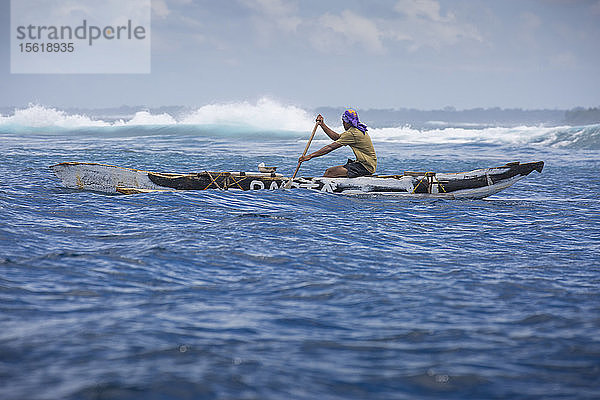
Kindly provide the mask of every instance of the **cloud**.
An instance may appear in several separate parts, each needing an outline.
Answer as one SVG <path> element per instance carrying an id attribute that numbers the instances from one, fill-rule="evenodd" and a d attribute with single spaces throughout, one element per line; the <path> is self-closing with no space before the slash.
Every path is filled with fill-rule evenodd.
<path id="1" fill-rule="evenodd" d="M 343 53 L 359 48 L 373 54 L 385 54 L 389 45 L 401 43 L 412 51 L 427 47 L 437 49 L 457 44 L 463 41 L 484 41 L 476 27 L 467 23 L 462 23 L 453 12 L 443 11 L 438 0 L 399 0 L 395 3 L 387 6 L 389 11 L 386 15 L 374 17 L 367 14 L 360 14 L 352 9 L 344 9 L 338 13 L 328 12 L 312 19 L 310 13 L 319 12 L 313 8 L 303 10 L 309 15 L 301 15 L 295 2 L 284 0 L 237 0 L 252 12 L 248 18 L 251 23 L 259 44 L 268 46 L 281 37 L 281 33 L 286 34 L 286 40 L 294 36 L 303 43 L 310 43 L 317 51 Z"/>
<path id="2" fill-rule="evenodd" d="M 530 12 L 523 12 L 520 17 L 522 21 L 525 28 L 529 30 L 535 30 L 541 26 L 542 22 L 539 16 Z"/>
<path id="3" fill-rule="evenodd" d="M 393 8 L 401 16 L 400 20 L 394 20 L 388 21 L 387 35 L 395 39 L 409 42 L 409 50 L 414 51 L 424 47 L 439 49 L 446 46 L 455 45 L 463 41 L 472 41 L 483 42 L 483 38 L 476 27 L 470 24 L 461 22 L 453 12 L 442 13 L 440 3 L 435 0 L 399 0 Z"/>
<path id="4" fill-rule="evenodd" d="M 55 11 L 58 16 L 64 17 L 68 18 L 79 13 L 84 15 L 88 15 L 92 14 L 91 9 L 83 4 L 69 3 L 65 3 L 57 7 Z"/>
<path id="5" fill-rule="evenodd" d="M 375 53 L 384 53 L 384 46 L 381 40 L 382 34 L 375 22 L 364 17 L 358 15 L 349 10 L 345 10 L 339 15 L 324 14 L 319 21 L 321 26 L 342 36 L 345 41 L 351 44 L 359 44 L 369 51 Z M 318 47 L 319 43 L 323 44 L 322 37 L 320 38 L 314 38 Z M 322 35 L 327 35 L 329 32 L 323 32 Z"/>
<path id="6" fill-rule="evenodd" d="M 344 10 L 338 15 L 326 14 L 319 18 L 317 26 L 311 26 L 311 41 L 316 48 L 321 51 L 329 51 L 342 48 L 341 43 L 359 45 L 369 52 L 376 54 L 385 54 L 387 46 L 397 43 L 403 43 L 410 52 L 427 47 L 438 50 L 444 47 L 456 45 L 464 41 L 472 41 L 483 42 L 483 38 L 476 27 L 470 24 L 461 22 L 455 14 L 451 12 L 443 13 L 439 2 L 435 0 L 400 0 L 395 3 L 390 14 L 384 17 L 372 18 L 357 14 L 350 10 Z"/>
<path id="7" fill-rule="evenodd" d="M 171 12 L 165 0 L 152 0 L 152 11 L 154 15 L 160 18 L 164 18 L 168 17 Z"/>
<path id="8" fill-rule="evenodd" d="M 450 17 L 443 17 L 440 13 L 440 4 L 434 0 L 401 0 L 396 3 L 394 9 L 398 12 L 407 15 L 408 17 L 417 19 L 420 18 L 437 22 L 446 20 Z"/>
<path id="9" fill-rule="evenodd" d="M 542 22 L 541 18 L 537 15 L 533 13 L 529 12 L 524 12 L 519 15 L 519 28 L 515 30 L 516 37 L 519 42 L 521 48 L 525 45 L 530 49 L 539 48 L 538 38 L 538 29 L 542 26 Z"/>
<path id="10" fill-rule="evenodd" d="M 270 26 L 273 26 L 284 32 L 295 32 L 300 24 L 302 23 L 302 19 L 296 15 L 297 9 L 292 3 L 287 3 L 282 0 L 241 0 L 242 3 L 259 14 L 260 18 L 258 21 L 260 26 L 263 31 Z"/>
<path id="11" fill-rule="evenodd" d="M 111 24 L 121 24 L 124 19 L 126 23 L 127 18 L 134 20 L 137 18 L 141 21 L 147 21 L 150 2 L 147 0 L 129 0 L 125 2 L 122 0 L 105 0 L 101 3 L 94 0 L 77 0 L 77 1 L 47 2 L 39 2 L 38 6 L 31 7 L 37 1 L 17 1 L 10 3 L 16 15 L 26 15 L 29 23 L 36 21 L 36 24 L 57 26 L 68 25 L 74 26 L 81 23 L 82 19 L 86 19 L 89 24 L 104 26 Z"/>
<path id="12" fill-rule="evenodd" d="M 242 2 L 248 6 L 248 7 L 261 12 L 265 14 L 276 16 L 285 16 L 290 14 L 294 11 L 294 7 L 290 3 L 286 3 L 281 0 L 243 0 Z"/>
<path id="13" fill-rule="evenodd" d="M 152 11 L 154 15 L 162 19 L 166 18 L 173 12 L 167 3 L 167 0 L 151 0 L 152 4 Z M 193 0 L 169 0 L 169 3 L 173 4 L 177 6 L 180 5 L 184 5 L 191 4 Z"/>

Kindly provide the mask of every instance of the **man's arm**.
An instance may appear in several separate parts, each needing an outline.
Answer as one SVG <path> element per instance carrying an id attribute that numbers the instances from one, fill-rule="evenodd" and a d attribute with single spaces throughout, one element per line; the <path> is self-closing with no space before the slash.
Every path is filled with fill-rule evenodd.
<path id="1" fill-rule="evenodd" d="M 340 136 L 341 135 L 337 133 L 327 126 L 324 122 L 324 120 L 321 114 L 319 114 L 316 119 L 316 120 L 319 124 L 325 133 L 334 141 L 338 140 Z"/>
<path id="2" fill-rule="evenodd" d="M 316 151 L 312 153 L 299 158 L 299 162 L 302 162 L 310 160 L 312 158 L 321 156 L 330 152 L 340 147 L 342 147 L 342 145 L 336 142 L 333 142 Z"/>

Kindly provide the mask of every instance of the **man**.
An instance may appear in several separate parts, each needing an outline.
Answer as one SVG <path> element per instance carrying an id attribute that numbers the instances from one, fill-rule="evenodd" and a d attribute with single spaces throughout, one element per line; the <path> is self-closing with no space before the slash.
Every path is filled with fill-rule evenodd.
<path id="1" fill-rule="evenodd" d="M 356 157 L 355 161 L 349 159 L 345 165 L 335 166 L 327 169 L 323 176 L 326 177 L 345 177 L 352 178 L 360 176 L 371 175 L 375 172 L 377 164 L 377 157 L 371 140 L 367 132 L 367 126 L 361 123 L 355 110 L 349 109 L 342 114 L 342 120 L 345 131 L 340 135 L 328 127 L 324 122 L 322 115 L 317 116 L 316 121 L 323 130 L 334 142 L 325 146 L 319 150 L 305 156 L 299 158 L 299 162 L 309 161 L 312 158 L 321 156 L 330 152 L 342 146 L 349 145 L 353 151 Z"/>

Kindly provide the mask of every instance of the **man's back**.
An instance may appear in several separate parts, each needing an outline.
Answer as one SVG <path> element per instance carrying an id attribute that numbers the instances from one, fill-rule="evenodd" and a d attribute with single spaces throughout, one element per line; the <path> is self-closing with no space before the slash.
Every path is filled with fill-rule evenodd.
<path id="1" fill-rule="evenodd" d="M 351 127 L 341 134 L 339 139 L 336 142 L 342 145 L 347 145 L 351 147 L 356 157 L 356 160 L 362 164 L 372 175 L 375 172 L 377 164 L 377 158 L 370 136 L 366 132 L 364 133 L 355 127 Z"/>

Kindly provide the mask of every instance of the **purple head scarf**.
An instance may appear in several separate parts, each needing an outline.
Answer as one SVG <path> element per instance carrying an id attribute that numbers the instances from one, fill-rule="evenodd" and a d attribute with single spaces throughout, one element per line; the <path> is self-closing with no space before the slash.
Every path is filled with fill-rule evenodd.
<path id="1" fill-rule="evenodd" d="M 366 125 L 361 123 L 359 120 L 357 112 L 353 109 L 347 109 L 342 115 L 342 121 L 350 124 L 364 133 L 368 130 Z"/>

